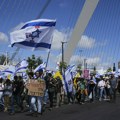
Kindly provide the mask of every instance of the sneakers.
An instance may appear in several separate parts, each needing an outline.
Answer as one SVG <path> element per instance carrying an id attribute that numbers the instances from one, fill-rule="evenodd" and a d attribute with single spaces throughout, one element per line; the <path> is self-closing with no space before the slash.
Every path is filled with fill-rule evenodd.
<path id="1" fill-rule="evenodd" d="M 84 102 L 80 102 L 81 105 L 86 104 Z"/>

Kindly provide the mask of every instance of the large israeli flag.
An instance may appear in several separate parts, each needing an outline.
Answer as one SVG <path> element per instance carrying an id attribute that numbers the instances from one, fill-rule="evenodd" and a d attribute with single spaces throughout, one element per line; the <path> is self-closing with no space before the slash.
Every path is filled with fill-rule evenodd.
<path id="1" fill-rule="evenodd" d="M 18 46 L 16 47 L 22 48 L 34 50 L 43 50 L 50 49 L 51 47 L 52 38 L 52 34 L 54 30 L 56 24 L 56 20 L 44 19 L 36 19 L 38 20 L 33 20 L 26 23 L 22 26 L 20 30 L 16 30 L 16 31 L 10 33 L 11 46 L 13 47 L 14 46 Z"/>
<path id="2" fill-rule="evenodd" d="M 45 69 L 46 65 L 46 62 L 43 62 L 43 63 L 36 67 L 34 71 L 34 73 L 42 69 Z"/>

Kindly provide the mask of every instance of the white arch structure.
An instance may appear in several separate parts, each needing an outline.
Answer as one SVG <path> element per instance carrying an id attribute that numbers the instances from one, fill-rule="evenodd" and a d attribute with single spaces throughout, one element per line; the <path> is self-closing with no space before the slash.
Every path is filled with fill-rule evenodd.
<path id="1" fill-rule="evenodd" d="M 65 48 L 64 57 L 65 55 L 64 60 L 67 64 L 68 63 L 70 62 L 70 58 L 71 58 L 75 48 L 77 45 L 82 35 L 85 30 L 86 27 L 89 22 L 89 21 L 92 16 L 95 9 L 96 8 L 99 1 L 100 0 L 86 0 L 83 7 L 79 17 L 77 21 L 71 37 L 70 42 L 69 40 L 66 50 Z"/>

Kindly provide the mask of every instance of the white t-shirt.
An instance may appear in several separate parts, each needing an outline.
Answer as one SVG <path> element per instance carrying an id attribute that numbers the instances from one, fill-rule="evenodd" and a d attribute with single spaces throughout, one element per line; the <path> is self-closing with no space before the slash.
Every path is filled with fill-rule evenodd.
<path id="1" fill-rule="evenodd" d="M 4 87 L 3 83 L 0 83 L 0 90 L 1 92 L 4 88 Z"/>
<path id="2" fill-rule="evenodd" d="M 73 84 L 68 84 L 68 92 L 72 92 L 73 90 Z"/>
<path id="3" fill-rule="evenodd" d="M 104 80 L 102 80 L 98 82 L 98 87 L 102 88 L 106 87 L 104 86 L 106 85 Z"/>

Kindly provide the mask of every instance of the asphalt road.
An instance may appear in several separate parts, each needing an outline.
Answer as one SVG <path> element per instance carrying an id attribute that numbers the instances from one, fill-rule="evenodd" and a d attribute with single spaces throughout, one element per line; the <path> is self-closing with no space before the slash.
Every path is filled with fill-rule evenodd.
<path id="1" fill-rule="evenodd" d="M 47 109 L 41 117 L 41 115 L 37 117 L 29 116 L 27 112 L 21 113 L 17 113 L 14 115 L 11 116 L 7 114 L 9 113 L 0 112 L 0 120 L 41 120 L 39 119 L 44 120 L 120 120 L 120 96 L 118 96 L 117 99 L 116 103 L 111 103 L 104 101 L 101 102 L 97 101 L 93 103 L 87 103 L 83 105 L 76 104 L 70 105 L 64 105 L 59 108 L 55 108 L 51 111 L 50 111 Z"/>

